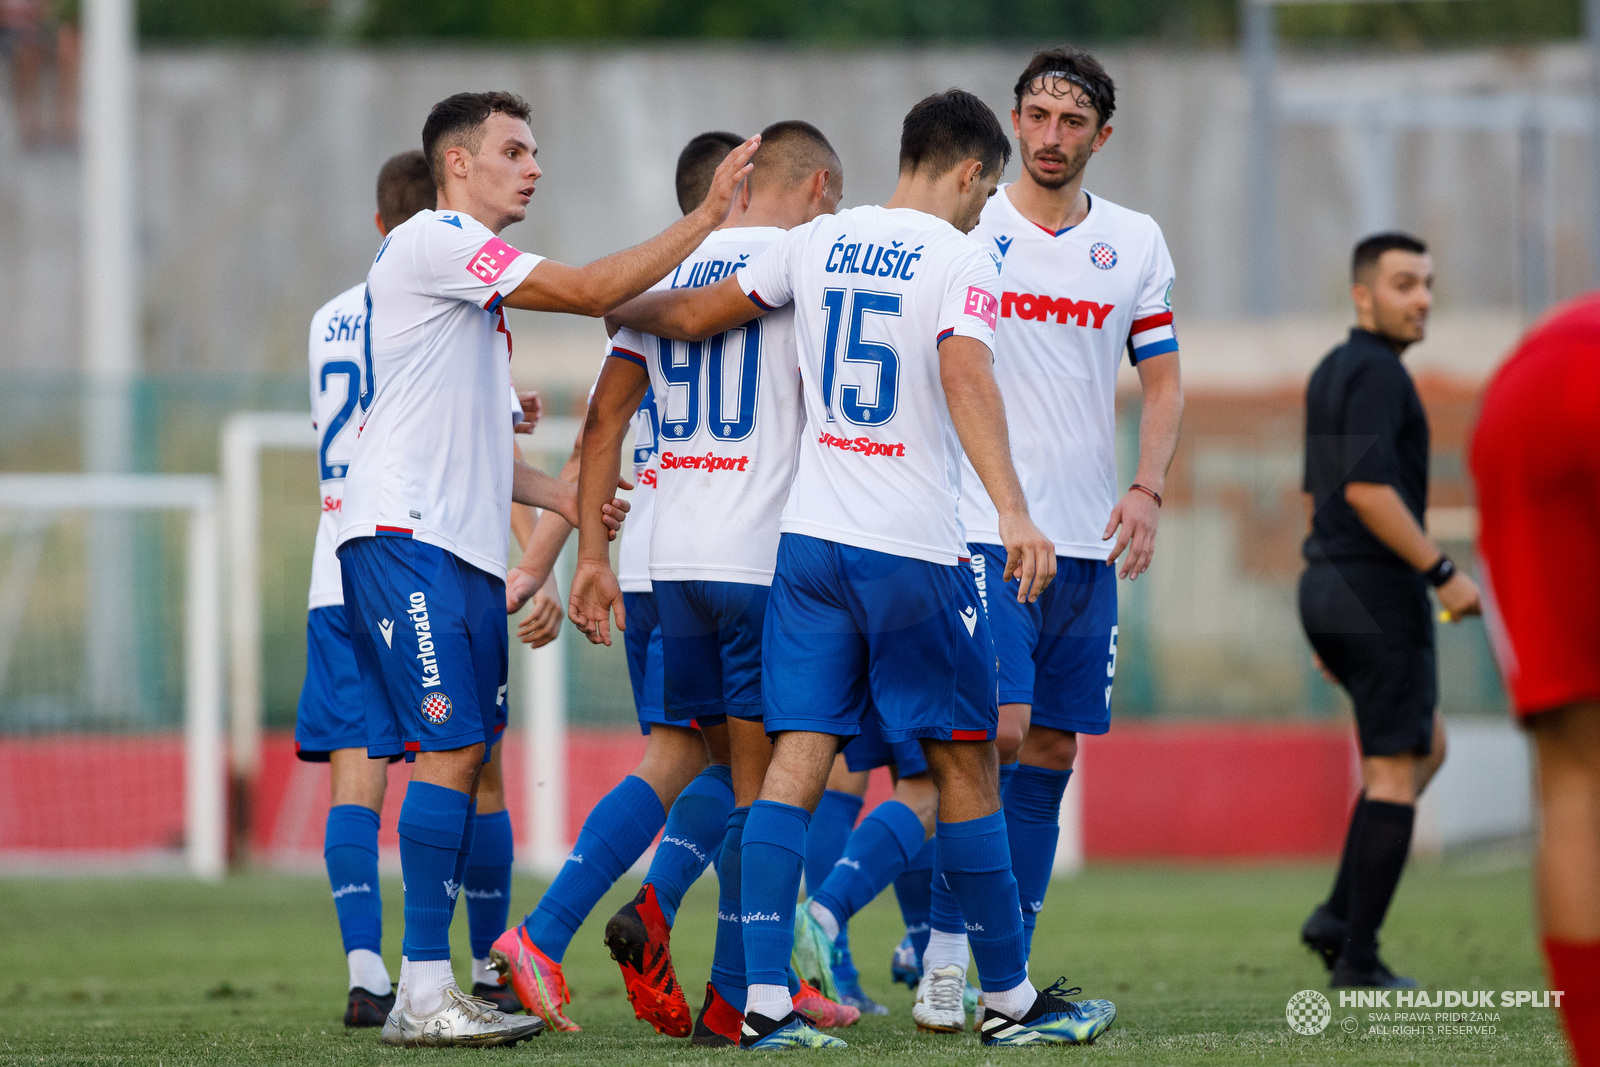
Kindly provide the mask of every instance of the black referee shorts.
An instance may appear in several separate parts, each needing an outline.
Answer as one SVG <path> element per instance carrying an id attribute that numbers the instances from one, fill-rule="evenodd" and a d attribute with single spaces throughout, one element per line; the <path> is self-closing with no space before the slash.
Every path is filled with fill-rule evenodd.
<path id="1" fill-rule="evenodd" d="M 1437 675 L 1432 612 L 1423 577 L 1402 564 L 1342 561 L 1310 564 L 1300 580 L 1298 602 L 1302 625 L 1318 657 L 1349 693 L 1354 703 L 1362 755 L 1429 754 L 1437 695 Z"/>

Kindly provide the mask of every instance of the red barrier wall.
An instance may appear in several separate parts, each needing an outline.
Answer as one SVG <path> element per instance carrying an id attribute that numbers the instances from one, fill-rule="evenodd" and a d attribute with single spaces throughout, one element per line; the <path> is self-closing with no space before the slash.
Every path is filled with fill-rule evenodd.
<path id="1" fill-rule="evenodd" d="M 1327 857 L 1339 849 L 1359 775 L 1348 729 L 1322 725 L 1120 724 L 1108 736 L 1083 738 L 1080 765 L 1085 853 L 1088 859 L 1217 859 Z M 175 737 L 55 736 L 0 740 L 0 851 L 142 852 L 182 845 L 182 741 Z M 268 733 L 254 804 L 252 850 L 266 862 L 309 864 L 320 862 L 323 829 L 330 798 L 327 767 L 295 760 L 291 735 Z M 567 840 L 575 840 L 587 813 L 641 759 L 646 740 L 635 732 L 578 730 L 569 733 Z M 379 845 L 397 848 L 395 826 L 410 770 L 402 763 L 391 766 Z M 521 839 L 525 836 L 520 735 L 508 733 L 507 798 Z M 877 771 L 871 781 L 865 811 L 890 795 L 887 772 Z"/>
<path id="2" fill-rule="evenodd" d="M 1344 726 L 1199 724 L 1191 725 L 1118 724 L 1107 736 L 1081 738 L 1085 857 L 1089 859 L 1183 858 L 1217 859 L 1325 857 L 1339 852 L 1359 783 L 1359 768 L 1351 731 Z"/>

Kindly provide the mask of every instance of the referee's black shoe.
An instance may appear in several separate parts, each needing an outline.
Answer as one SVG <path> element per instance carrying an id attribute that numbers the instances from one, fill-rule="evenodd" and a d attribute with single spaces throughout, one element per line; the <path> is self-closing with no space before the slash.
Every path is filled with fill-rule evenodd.
<path id="1" fill-rule="evenodd" d="M 1332 914 L 1325 904 L 1319 904 L 1301 927 L 1301 941 L 1319 956 L 1328 970 L 1332 971 L 1339 956 L 1348 928 L 1348 922 Z"/>
<path id="2" fill-rule="evenodd" d="M 1347 988 L 1406 989 L 1420 988 L 1420 983 L 1412 977 L 1395 975 L 1380 961 L 1374 957 L 1370 966 L 1353 963 L 1348 956 L 1341 955 L 1332 968 L 1330 987 L 1334 989 Z"/>

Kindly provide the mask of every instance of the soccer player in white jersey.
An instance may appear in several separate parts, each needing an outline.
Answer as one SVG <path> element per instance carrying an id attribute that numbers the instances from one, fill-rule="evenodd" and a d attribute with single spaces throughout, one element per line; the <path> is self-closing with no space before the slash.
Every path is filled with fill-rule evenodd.
<path id="1" fill-rule="evenodd" d="M 473 800 L 507 678 L 505 562 L 510 501 L 557 508 L 576 525 L 574 487 L 510 459 L 512 424 L 505 408 L 510 342 L 503 307 L 600 315 L 656 282 L 722 222 L 757 141 L 741 146 L 719 167 L 706 203 L 652 241 L 578 269 L 515 250 L 497 234 L 524 217 L 539 175 L 526 103 L 507 93 L 462 93 L 436 104 L 423 127 L 423 146 L 439 190 L 438 210 L 420 212 L 388 234 L 368 274 L 364 414 L 347 475 L 339 542 L 349 628 L 362 681 L 370 757 L 415 753 L 415 769 L 399 819 L 406 920 L 400 987 L 382 1036 L 387 1044 L 508 1045 L 541 1031 L 543 1019 L 514 1019 L 459 991 L 450 969 L 448 925 L 472 844 Z"/>
<path id="2" fill-rule="evenodd" d="M 659 474 L 649 569 L 662 634 L 665 708 L 669 721 L 697 721 L 710 737 L 725 737 L 730 754 L 735 807 L 726 818 L 720 865 L 719 923 L 711 976 L 693 1034 L 695 1044 L 711 1047 L 736 1045 L 745 997 L 739 855 L 745 820 L 762 784 L 771 750 L 762 722 L 761 636 L 779 537 L 779 522 L 794 472 L 802 416 L 792 311 L 785 310 L 706 340 L 673 340 L 673 324 L 623 316 L 612 320 L 656 332 L 618 331 L 590 407 L 579 501 L 602 494 L 601 483 L 616 479 L 616 457 L 628 414 L 647 391 L 655 395 L 659 429 Z M 811 124 L 788 120 L 763 129 L 742 215 L 714 233 L 655 290 L 688 291 L 715 284 L 759 256 L 789 229 L 835 210 L 844 185 L 840 161 L 826 138 Z M 640 624 L 610 568 L 602 523 L 580 528 L 580 553 L 570 598 L 573 621 L 603 619 L 613 610 L 626 634 Z M 658 897 L 648 882 L 639 899 L 608 924 L 607 937 L 615 958 L 669 959 L 670 914 L 662 925 L 629 921 L 629 908 L 647 915 Z M 791 998 L 796 1006 L 827 1025 L 847 1025 L 860 1018 L 804 986 Z M 588 626 L 593 641 L 610 640 L 598 627 Z"/>
<path id="3" fill-rule="evenodd" d="M 763 636 L 764 726 L 775 738 L 772 761 L 742 838 L 742 908 L 748 992 L 740 1045 L 747 1048 L 832 1047 L 840 1042 L 813 1029 L 791 1011 L 785 982 L 806 826 L 826 782 L 840 739 L 856 735 L 871 706 L 887 742 L 919 739 L 940 794 L 937 831 L 940 865 L 974 930 L 972 944 L 987 1002 L 981 1033 L 986 1044 L 1090 1041 L 1112 1022 L 1115 1009 L 1106 1001 L 1069 1002 L 1033 987 L 1026 974 L 1022 923 L 1000 806 L 994 737 L 998 719 L 993 647 L 957 513 L 963 448 L 1000 509 L 1006 580 L 1017 574 L 1023 600 L 1035 602 L 1055 575 L 1054 547 L 1033 523 L 1011 462 L 1003 404 L 990 367 L 999 288 L 995 258 L 968 236 L 998 180 L 1011 148 L 992 112 L 972 94 L 952 89 L 917 103 L 903 122 L 899 184 L 887 206 L 854 208 L 790 230 L 735 278 L 706 289 L 646 295 L 640 302 L 676 304 L 686 337 L 709 337 L 792 302 L 806 413 L 798 468 L 785 510 Z M 586 523 L 599 500 L 580 502 Z"/>
<path id="4" fill-rule="evenodd" d="M 649 570 L 651 524 L 659 470 L 658 417 L 653 394 L 647 389 L 627 418 L 635 487 L 620 549 L 619 579 L 631 624 L 626 632 L 627 658 L 639 724 L 648 741 L 641 763 L 589 811 L 569 857 L 531 914 L 497 941 L 513 990 L 554 1029 L 580 1029 L 562 1010 L 567 985 L 561 965 L 573 935 L 598 901 L 662 834 L 641 893 L 608 922 L 608 940 L 619 925 L 639 934 L 669 927 L 685 889 L 701 874 L 721 844 L 733 798 L 725 736 L 704 737 L 691 721 L 669 719 L 662 704 L 663 652 Z M 637 1016 L 671 1037 L 690 1034 L 691 1016 L 667 955 L 630 951 L 624 946 L 612 949 Z M 712 132 L 693 137 L 679 157 L 675 185 L 685 215 L 702 203 L 717 165 L 745 139 L 728 133 Z M 527 573 L 524 589 L 547 575 L 571 529 L 559 515 L 546 513 L 519 567 Z M 576 481 L 584 437 L 581 433 L 561 477 Z"/>
<path id="5" fill-rule="evenodd" d="M 1007 407 L 1017 470 L 1033 516 L 1056 546 L 1057 580 L 1036 603 L 1021 604 L 999 575 L 1004 559 L 995 506 L 965 461 L 960 512 L 999 657 L 1001 797 L 1029 943 L 1049 883 L 1059 832 L 1059 809 L 1076 754 L 1078 733 L 1107 733 L 1117 648 L 1117 558 L 1123 578 L 1135 579 L 1151 562 L 1164 479 L 1176 447 L 1183 403 L 1170 300 L 1175 270 L 1155 220 L 1083 189 L 1086 165 L 1112 134 L 1114 83 L 1093 55 L 1072 49 L 1035 54 L 1016 82 L 1012 122 L 1023 166 L 1017 182 L 999 188 L 972 234 L 1002 261 L 994 371 Z M 938 1029 L 961 1028 L 968 938 L 949 888 L 936 880 L 920 1019 Z M 1125 358 L 1135 367 L 1143 390 L 1139 459 L 1130 487 L 1119 498 L 1115 441 L 1115 378 Z"/>

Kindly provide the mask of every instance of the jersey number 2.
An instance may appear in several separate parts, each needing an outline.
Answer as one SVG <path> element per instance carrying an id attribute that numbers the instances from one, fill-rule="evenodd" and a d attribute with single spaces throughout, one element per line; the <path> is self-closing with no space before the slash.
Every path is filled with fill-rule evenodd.
<path id="1" fill-rule="evenodd" d="M 327 392 L 329 376 L 344 376 L 346 380 L 345 398 L 339 410 L 329 422 L 324 432 L 319 450 L 320 479 L 325 481 L 345 477 L 347 467 L 342 464 L 330 465 L 327 456 L 328 450 L 348 422 L 358 401 L 362 376 L 360 367 L 354 361 L 341 360 L 327 362 L 321 367 L 320 378 L 321 392 Z"/>

